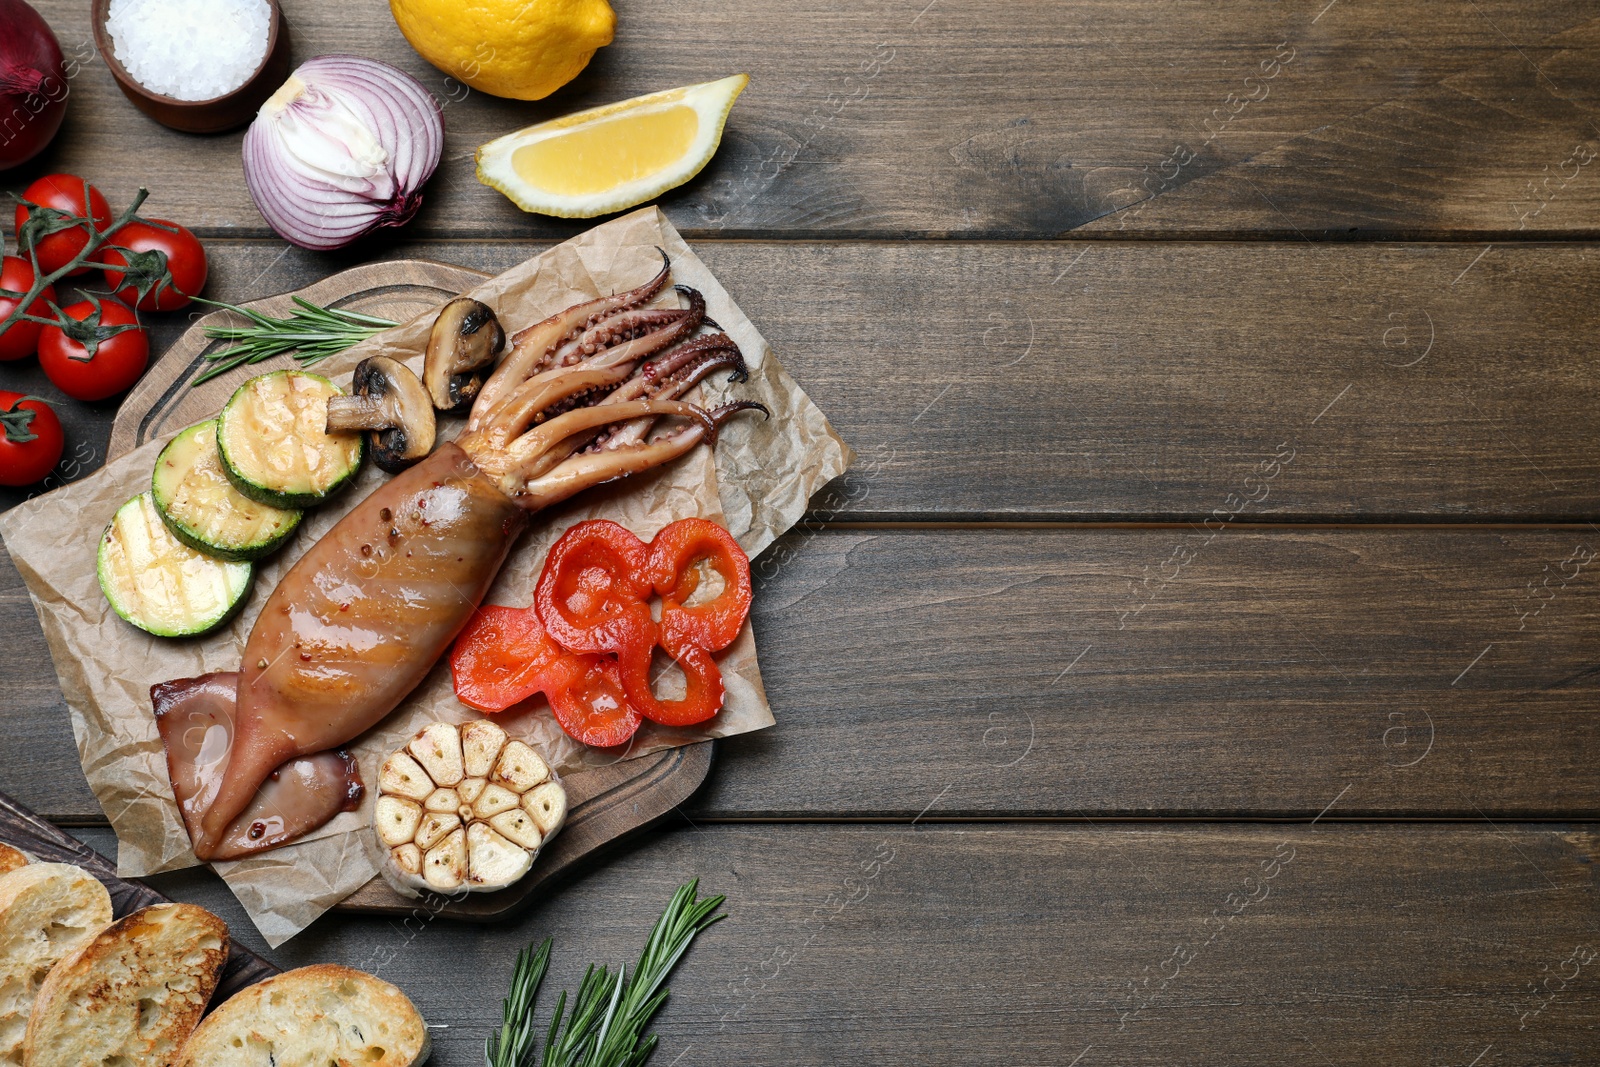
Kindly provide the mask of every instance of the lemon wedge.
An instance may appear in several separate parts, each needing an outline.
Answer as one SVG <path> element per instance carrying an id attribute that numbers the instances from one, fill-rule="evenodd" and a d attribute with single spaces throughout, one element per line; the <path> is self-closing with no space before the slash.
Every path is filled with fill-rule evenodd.
<path id="1" fill-rule="evenodd" d="M 668 90 L 577 113 L 517 131 L 481 146 L 476 154 L 479 181 L 500 191 L 524 211 L 568 218 L 586 218 L 626 209 L 654 198 L 694 177 L 716 152 L 731 107 L 750 79 L 741 74 L 714 81 Z"/>

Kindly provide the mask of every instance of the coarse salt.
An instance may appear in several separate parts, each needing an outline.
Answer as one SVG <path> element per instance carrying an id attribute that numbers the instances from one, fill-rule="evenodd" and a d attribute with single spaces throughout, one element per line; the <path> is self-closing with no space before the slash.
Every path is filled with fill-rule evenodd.
<path id="1" fill-rule="evenodd" d="M 111 0 L 106 26 L 113 40 L 115 57 L 131 77 L 148 90 L 181 100 L 210 100 L 239 89 L 260 66 L 266 54 L 271 14 L 267 0 Z"/>

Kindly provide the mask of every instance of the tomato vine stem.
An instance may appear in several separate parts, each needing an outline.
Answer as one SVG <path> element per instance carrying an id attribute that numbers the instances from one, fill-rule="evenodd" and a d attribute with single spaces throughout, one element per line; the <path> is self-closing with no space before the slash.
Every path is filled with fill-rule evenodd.
<path id="1" fill-rule="evenodd" d="M 27 253 L 35 279 L 27 294 L 0 288 L 0 297 L 18 300 L 17 306 L 0 323 L 0 334 L 17 322 L 26 321 L 70 329 L 68 323 L 75 322 L 52 303 L 53 318 L 31 315 L 28 310 L 46 289 L 83 266 L 103 267 L 91 258 L 127 224 L 139 219 L 137 212 L 149 195 L 149 191 L 141 186 L 127 208 L 103 231 L 94 225 L 92 206 L 89 216 L 65 216 L 48 229 L 48 233 L 62 232 L 75 227 L 83 229 L 88 235 L 87 243 L 71 259 L 55 271 L 45 274 L 41 269 L 38 259 L 36 242 L 19 235 L 20 250 Z M 18 197 L 17 203 L 31 211 L 42 211 L 41 206 Z M 84 179 L 84 204 L 90 204 L 90 183 Z"/>

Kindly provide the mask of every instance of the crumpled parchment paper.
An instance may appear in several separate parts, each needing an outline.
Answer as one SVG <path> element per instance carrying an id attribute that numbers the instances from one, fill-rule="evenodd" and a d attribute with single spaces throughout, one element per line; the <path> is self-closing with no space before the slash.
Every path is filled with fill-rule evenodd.
<path id="1" fill-rule="evenodd" d="M 753 557 L 800 519 L 812 494 L 845 470 L 853 455 L 797 383 L 784 372 L 766 342 L 659 211 L 651 207 L 603 224 L 486 282 L 470 294 L 494 308 L 510 334 L 576 302 L 636 286 L 660 269 L 659 246 L 672 258 L 671 282 L 694 286 L 705 295 L 709 314 L 740 346 L 751 369 L 748 383 L 730 385 L 720 373 L 701 385 L 707 406 L 735 398 L 760 400 L 773 416 L 741 415 L 726 425 L 714 453 L 705 447 L 660 470 L 584 494 L 541 515 L 511 555 L 485 602 L 526 606 L 548 547 L 572 523 L 590 518 L 613 518 L 647 540 L 670 521 L 697 515 L 722 521 Z M 90 477 L 25 503 L 0 517 L 0 536 L 29 588 L 56 667 L 86 778 L 119 837 L 118 872 L 130 878 L 196 864 L 172 794 L 148 692 L 154 682 L 236 668 L 257 613 L 280 577 L 318 537 L 386 477 L 369 464 L 353 488 L 309 515 L 291 545 L 260 566 L 250 602 L 229 627 L 202 639 L 176 640 L 151 637 L 118 618 L 103 598 L 94 572 L 98 536 L 120 503 L 149 488 L 151 470 L 166 436 L 118 458 Z M 376 875 L 381 854 L 370 842 L 371 811 L 380 762 L 431 720 L 465 721 L 478 715 L 455 700 L 447 667 L 442 661 L 398 710 L 352 745 L 368 788 L 361 810 L 340 815 L 304 840 L 247 860 L 214 864 L 271 946 L 279 945 Z M 672 729 L 645 723 L 627 754 L 628 759 L 677 745 L 761 729 L 774 723 L 762 686 L 750 626 L 719 658 L 727 688 L 725 709 L 702 728 Z M 618 758 L 569 740 L 539 700 L 534 706 L 500 715 L 495 721 L 534 746 L 563 776 Z M 381 353 L 408 362 L 417 372 L 434 315 L 429 313 L 325 361 L 314 369 L 346 387 L 355 363 Z M 453 438 L 458 425 L 441 426 L 441 439 Z M 677 301 L 669 286 L 656 303 Z"/>

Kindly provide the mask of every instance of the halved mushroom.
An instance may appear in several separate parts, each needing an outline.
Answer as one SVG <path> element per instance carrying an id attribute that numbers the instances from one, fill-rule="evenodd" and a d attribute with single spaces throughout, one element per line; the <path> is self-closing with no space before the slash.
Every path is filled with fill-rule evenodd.
<path id="1" fill-rule="evenodd" d="M 423 379 L 434 407 L 443 412 L 462 413 L 471 406 L 505 342 L 505 334 L 493 310 L 483 303 L 468 297 L 458 297 L 444 305 L 435 321 L 426 350 Z"/>
<path id="2" fill-rule="evenodd" d="M 400 891 L 487 891 L 508 886 L 526 874 L 543 845 L 560 829 L 567 812 L 566 791 L 543 758 L 523 741 L 511 739 L 502 728 L 486 719 L 458 725 L 436 721 L 414 735 L 405 747 L 391 754 L 381 767 L 373 824 L 379 841 L 390 857 L 384 868 L 385 878 Z"/>
<path id="3" fill-rule="evenodd" d="M 385 471 L 397 473 L 424 458 L 431 452 L 436 439 L 436 418 L 428 392 L 414 373 L 402 363 L 387 357 L 375 356 L 361 361 L 354 370 L 351 395 L 332 396 L 328 399 L 326 429 L 327 433 L 368 431 L 374 461 Z"/>

